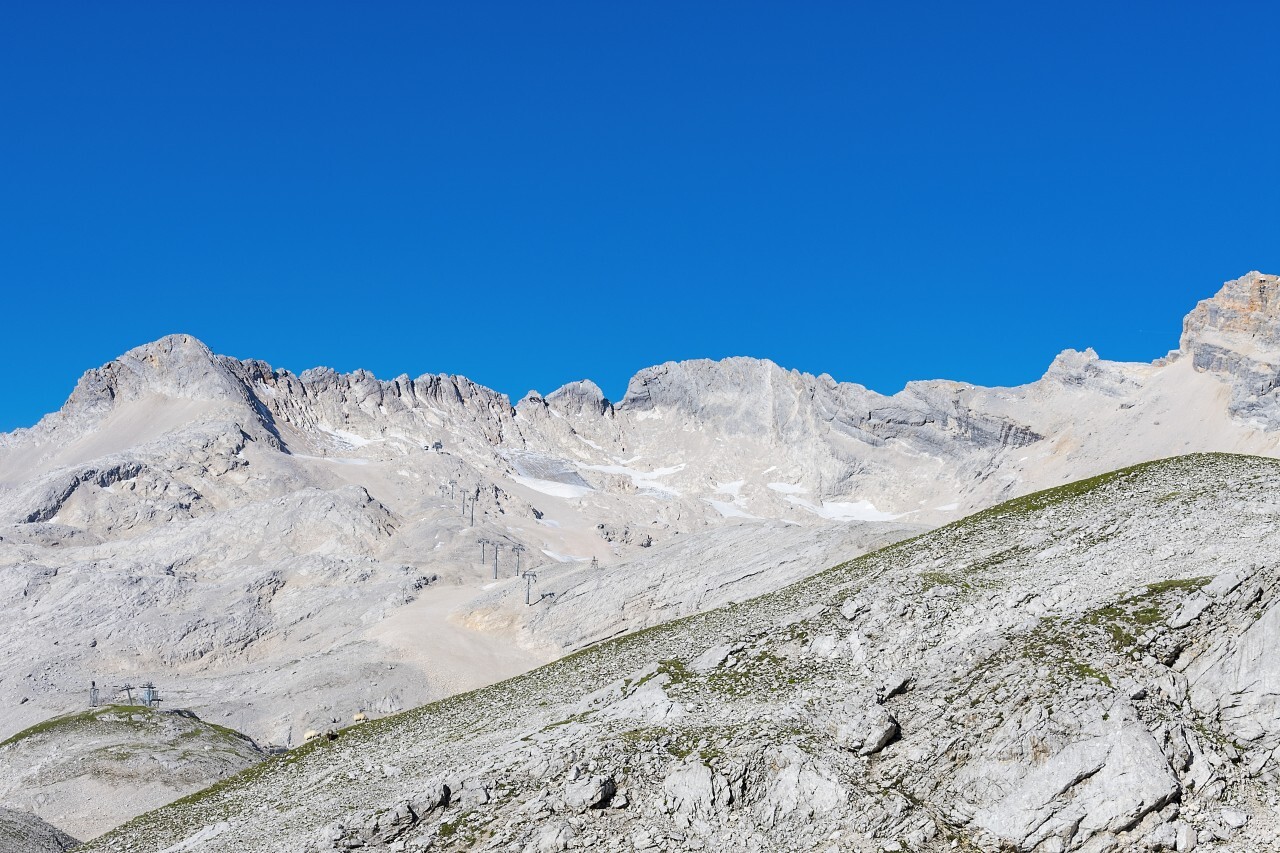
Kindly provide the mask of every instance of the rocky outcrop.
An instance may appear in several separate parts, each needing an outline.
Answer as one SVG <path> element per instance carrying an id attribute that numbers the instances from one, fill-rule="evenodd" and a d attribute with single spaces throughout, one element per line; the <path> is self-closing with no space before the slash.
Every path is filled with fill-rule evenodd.
<path id="1" fill-rule="evenodd" d="M 1235 743 L 1245 750 L 1251 764 L 1266 764 L 1272 751 L 1280 746 L 1280 664 L 1274 652 L 1280 639 L 1280 606 L 1268 599 L 1272 571 L 1250 566 L 1246 570 L 1219 575 L 1201 594 L 1189 600 L 1170 620 L 1171 627 L 1187 630 L 1200 621 L 1234 619 L 1246 626 L 1241 633 L 1221 635 L 1213 646 L 1181 666 L 1183 678 L 1171 684 L 1170 691 L 1188 698 L 1197 711 L 1211 720 Z"/>
<path id="2" fill-rule="evenodd" d="M 522 446 L 518 430 L 512 423 L 513 410 L 507 397 L 459 376 L 427 374 L 411 380 L 406 374 L 386 382 L 361 369 L 345 375 L 328 368 L 313 368 L 296 375 L 284 370 L 275 370 L 261 362 L 244 362 L 237 369 L 247 386 L 255 392 L 275 421 L 301 431 L 336 438 L 350 446 L 362 447 L 397 431 L 422 448 L 443 437 L 454 438 L 460 432 L 491 447 L 505 443 Z"/>
<path id="3" fill-rule="evenodd" d="M 780 443 L 811 443 L 829 433 L 877 446 L 889 439 L 909 440 L 930 449 L 951 442 L 986 448 L 1010 445 L 1020 448 L 1041 438 L 1025 426 L 967 408 L 958 393 L 964 386 L 954 383 L 910 383 L 902 394 L 887 398 L 853 383 L 838 383 L 827 374 L 817 377 L 784 369 L 767 360 L 732 358 L 717 362 L 705 360 L 669 363 L 641 371 L 632 379 L 620 408 L 641 418 L 670 411 L 686 419 L 710 421 L 728 435 L 770 436 Z"/>
<path id="4" fill-rule="evenodd" d="M 566 384 L 545 399 L 547 406 L 567 418 L 609 416 L 614 413 L 614 407 L 595 383 L 587 380 Z"/>
<path id="5" fill-rule="evenodd" d="M 84 374 L 59 412 L 46 416 L 36 427 L 0 436 L 0 447 L 55 443 L 71 443 L 102 426 L 109 416 L 131 404 L 148 404 L 166 400 L 170 409 L 185 409 L 190 420 L 229 416 L 238 419 L 256 436 L 279 447 L 279 436 L 268 412 L 238 374 L 239 361 L 214 355 L 205 344 L 190 335 L 172 335 L 133 349 L 105 365 Z M 137 423 L 135 427 L 140 436 L 152 437 L 155 424 Z"/>
<path id="6" fill-rule="evenodd" d="M 855 695 L 847 699 L 840 705 L 832 709 L 826 721 L 831 737 L 836 744 L 864 756 L 872 755 L 881 751 L 899 734 L 899 725 L 892 713 L 880 703 L 866 696 Z"/>
<path id="7" fill-rule="evenodd" d="M 1241 417 L 1259 421 L 1268 429 L 1280 428 L 1280 322 L 1280 277 L 1254 271 L 1238 279 L 1226 282 L 1216 295 L 1199 303 L 1184 321 L 1179 353 L 1191 359 L 1197 370 L 1214 372 L 1227 376 L 1233 385 L 1232 411 Z"/>

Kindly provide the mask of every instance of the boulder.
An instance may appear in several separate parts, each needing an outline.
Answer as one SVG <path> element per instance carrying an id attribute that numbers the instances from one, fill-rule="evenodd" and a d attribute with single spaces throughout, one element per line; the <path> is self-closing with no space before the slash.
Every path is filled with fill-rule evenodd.
<path id="1" fill-rule="evenodd" d="M 867 697 L 856 697 L 848 700 L 834 709 L 828 727 L 836 744 L 864 756 L 869 756 L 879 752 L 899 734 L 899 726 L 895 716 L 886 708 Z"/>
<path id="2" fill-rule="evenodd" d="M 566 784 L 563 798 L 567 807 L 580 811 L 604 807 L 608 805 L 617 789 L 613 776 L 601 775 L 584 776 Z"/>

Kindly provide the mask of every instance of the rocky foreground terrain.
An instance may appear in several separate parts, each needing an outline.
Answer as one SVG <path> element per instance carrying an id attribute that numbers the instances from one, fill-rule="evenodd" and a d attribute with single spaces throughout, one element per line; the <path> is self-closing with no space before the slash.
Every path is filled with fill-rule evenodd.
<path id="1" fill-rule="evenodd" d="M 1280 743 L 1279 575 L 1273 562 L 1280 536 L 1280 461 L 1242 456 L 1196 455 L 1147 464 L 1022 498 L 844 564 L 774 593 L 606 642 L 512 680 L 345 731 L 131 823 L 81 848 L 86 851 L 561 850 L 1165 850 L 1274 850 L 1280 841 L 1274 750 Z"/>
<path id="2" fill-rule="evenodd" d="M 1151 363 L 1108 363 L 1091 350 L 1060 354 L 1039 381 L 1015 388 L 983 388 L 947 380 L 913 383 L 892 397 L 747 358 L 663 364 L 637 373 L 618 403 L 587 380 L 511 401 L 460 376 L 378 379 L 366 372 L 290 371 L 215 354 L 190 336 L 176 335 L 138 348 L 83 376 L 62 409 L 29 428 L 0 436 L 0 704 L 0 738 L 85 709 L 92 680 L 114 701 L 114 687 L 149 680 L 159 684 L 165 709 L 187 710 L 269 747 L 298 748 L 307 731 L 342 727 L 358 715 L 380 717 L 509 678 L 607 639 L 770 593 L 828 567 L 1021 495 L 1160 457 L 1208 451 L 1280 456 L 1280 278 L 1251 272 L 1195 307 L 1184 322 L 1179 348 Z M 55 799 L 0 795 L 78 837 L 91 839 L 158 801 L 139 798 L 129 786 L 98 787 L 95 806 L 69 827 Z M 74 739 L 38 741 L 49 756 L 28 755 L 32 767 L 82 748 Z M 182 791 L 215 782 L 227 768 L 195 763 Z M 69 790 L 98 784 L 88 770 L 68 777 Z"/>

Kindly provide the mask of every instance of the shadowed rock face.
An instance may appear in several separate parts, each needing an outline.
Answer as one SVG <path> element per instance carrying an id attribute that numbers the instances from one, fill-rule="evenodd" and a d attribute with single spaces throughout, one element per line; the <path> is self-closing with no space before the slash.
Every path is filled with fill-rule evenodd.
<path id="1" fill-rule="evenodd" d="M 0 853 L 63 853 L 74 847 L 80 842 L 31 813 L 0 806 Z"/>

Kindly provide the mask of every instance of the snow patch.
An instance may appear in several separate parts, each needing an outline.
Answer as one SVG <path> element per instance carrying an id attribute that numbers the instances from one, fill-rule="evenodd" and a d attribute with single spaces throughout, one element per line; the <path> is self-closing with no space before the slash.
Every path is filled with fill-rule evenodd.
<path id="1" fill-rule="evenodd" d="M 864 500 L 852 502 L 824 502 L 819 506 L 810 501 L 787 494 L 786 501 L 804 508 L 825 519 L 844 521 L 887 521 L 902 517 L 897 514 L 887 513 L 879 510 L 869 501 Z"/>
<path id="2" fill-rule="evenodd" d="M 677 465 L 646 472 L 623 465 L 579 465 L 581 469 L 629 477 L 637 490 L 642 492 L 646 491 L 663 495 L 677 495 L 681 494 L 678 489 L 658 482 L 658 479 L 682 471 L 686 466 L 685 462 Z"/>
<path id="3" fill-rule="evenodd" d="M 809 491 L 802 486 L 779 482 L 770 482 L 766 486 L 773 491 L 789 495 L 802 494 Z"/>
<path id="4" fill-rule="evenodd" d="M 740 501 L 740 491 L 746 481 L 738 480 L 722 484 L 717 484 L 714 489 L 715 493 L 722 493 L 730 495 L 734 498 L 734 502 Z"/>
<path id="5" fill-rule="evenodd" d="M 350 432 L 342 430 L 333 429 L 320 425 L 318 429 L 345 444 L 353 448 L 363 447 L 376 442 L 381 442 L 385 439 L 368 439 Z"/>
<path id="6" fill-rule="evenodd" d="M 727 502 L 704 498 L 703 500 L 712 506 L 720 513 L 722 517 L 729 518 L 759 519 L 759 517 L 750 514 L 746 512 L 735 503 Z"/>
<path id="7" fill-rule="evenodd" d="M 520 475 L 510 475 L 512 480 L 530 489 L 551 496 L 572 499 L 580 498 L 593 491 L 590 487 L 533 478 Z"/>

